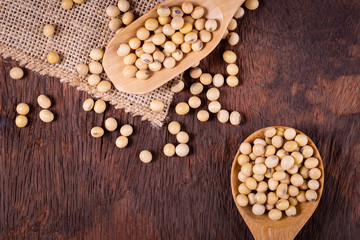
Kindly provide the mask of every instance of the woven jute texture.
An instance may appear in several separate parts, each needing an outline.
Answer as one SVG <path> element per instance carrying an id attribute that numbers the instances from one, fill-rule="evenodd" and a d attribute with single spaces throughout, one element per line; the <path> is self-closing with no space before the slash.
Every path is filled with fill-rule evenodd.
<path id="1" fill-rule="evenodd" d="M 0 53 L 5 57 L 11 57 L 27 68 L 37 72 L 59 78 L 63 82 L 71 85 L 80 90 L 86 91 L 94 97 L 108 101 L 118 109 L 124 109 L 136 116 L 142 116 L 142 120 L 149 120 L 154 126 L 162 126 L 174 94 L 170 90 L 170 83 L 166 84 L 158 89 L 148 94 L 142 95 L 129 94 L 113 89 L 106 93 L 99 93 L 95 88 L 88 85 L 85 77 L 80 77 L 74 67 L 79 63 L 90 63 L 89 53 L 92 48 L 105 48 L 110 39 L 116 34 L 108 28 L 109 17 L 105 13 L 105 9 L 111 4 L 117 5 L 117 0 L 86 0 L 81 4 L 75 4 L 72 9 L 68 10 L 61 8 L 61 0 L 0 0 Z M 133 11 L 137 18 L 164 0 L 130 0 L 132 13 Z M 154 99 L 161 99 L 165 105 L 165 110 L 160 113 L 153 113 L 149 108 L 150 102 Z M 47 53 L 53 51 L 58 52 L 61 58 L 60 63 L 51 65 L 46 60 Z M 56 34 L 52 37 L 45 37 L 42 32 L 44 24 L 54 24 Z M 108 80 L 105 74 L 101 74 L 102 79 Z"/>

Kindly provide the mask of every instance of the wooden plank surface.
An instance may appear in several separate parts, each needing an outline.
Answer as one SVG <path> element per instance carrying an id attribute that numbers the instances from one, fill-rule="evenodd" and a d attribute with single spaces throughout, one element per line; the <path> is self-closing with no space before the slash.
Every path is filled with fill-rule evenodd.
<path id="1" fill-rule="evenodd" d="M 43 77 L 28 71 L 23 80 L 11 80 L 8 74 L 10 69 L 17 64 L 10 59 L 0 58 L 0 239 L 253 239 L 232 201 L 230 185 L 230 171 L 233 158 L 241 141 L 255 130 L 271 125 L 293 126 L 309 135 L 317 145 L 322 156 L 326 173 L 324 193 L 318 208 L 296 239 L 356 239 L 360 233 L 359 222 L 360 138 L 360 36 L 359 19 L 360 5 L 358 0 L 294 1 L 262 1 L 259 9 L 253 12 L 247 11 L 237 30 L 242 42 L 233 48 L 223 43 L 200 65 L 204 70 L 213 73 L 225 73 L 225 65 L 220 56 L 225 49 L 233 49 L 239 56 L 241 86 L 235 88 L 221 87 L 221 102 L 226 109 L 242 111 L 246 117 L 245 124 L 235 127 L 228 124 L 220 124 L 213 116 L 209 122 L 201 123 L 196 120 L 194 110 L 186 116 L 176 116 L 173 109 L 176 103 L 187 100 L 190 95 L 188 91 L 176 95 L 169 118 L 181 122 L 185 130 L 191 133 L 191 156 L 184 158 L 165 158 L 162 154 L 162 146 L 168 142 L 175 143 L 175 138 L 164 129 L 155 129 L 139 118 L 109 107 L 105 114 L 85 113 L 81 107 L 83 101 L 90 96 L 49 77 Z M 121 124 L 130 123 L 136 128 L 128 148 L 122 150 L 115 148 L 115 140 L 120 133 L 108 133 L 101 139 L 92 139 L 89 133 L 92 126 L 103 124 L 105 118 L 112 116 L 119 120 Z M 56 115 L 56 120 L 50 124 L 43 123 L 38 119 L 39 108 L 35 101 L 39 94 L 48 94 L 55 103 L 51 109 Z M 15 128 L 14 121 L 16 116 L 15 107 L 18 102 L 28 102 L 31 107 L 29 126 L 23 129 Z M 151 164 L 145 165 L 138 160 L 138 153 L 144 149 L 150 149 L 156 157 Z M 191 83 L 191 79 L 187 77 L 187 86 Z"/>

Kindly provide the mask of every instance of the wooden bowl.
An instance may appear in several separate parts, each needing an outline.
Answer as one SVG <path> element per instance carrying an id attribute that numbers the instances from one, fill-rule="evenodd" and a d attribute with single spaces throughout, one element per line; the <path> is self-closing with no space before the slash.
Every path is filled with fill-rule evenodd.
<path id="1" fill-rule="evenodd" d="M 313 156 L 319 160 L 319 165 L 317 166 L 321 171 L 322 174 L 319 180 L 320 187 L 317 191 L 318 195 L 318 199 L 313 202 L 298 203 L 296 207 L 297 211 L 297 215 L 293 217 L 289 217 L 284 214 L 281 219 L 276 221 L 269 219 L 268 215 L 257 216 L 252 213 L 252 210 L 250 205 L 243 207 L 237 204 L 236 199 L 237 195 L 239 194 L 238 189 L 240 182 L 238 179 L 238 174 L 241 168 L 237 161 L 238 156 L 241 154 L 239 149 L 234 159 L 231 172 L 231 185 L 233 198 L 238 209 L 243 218 L 250 229 L 255 239 L 293 239 L 309 219 L 317 207 L 323 192 L 324 182 L 324 170 L 321 156 L 314 142 L 308 137 L 308 143 L 314 150 Z M 265 127 L 255 132 L 246 138 L 244 142 L 252 143 L 257 138 L 264 138 L 264 133 Z M 281 127 L 285 129 L 290 127 L 278 126 L 273 126 L 277 128 Z M 300 130 L 296 130 L 297 134 L 303 133 Z"/>

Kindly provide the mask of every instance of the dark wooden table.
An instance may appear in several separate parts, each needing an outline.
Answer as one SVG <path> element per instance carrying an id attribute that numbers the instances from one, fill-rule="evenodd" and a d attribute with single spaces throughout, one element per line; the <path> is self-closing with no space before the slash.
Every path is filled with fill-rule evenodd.
<path id="1" fill-rule="evenodd" d="M 248 239 L 252 239 L 251 235 L 233 203 L 230 186 L 230 168 L 238 146 L 244 138 L 257 129 L 272 125 L 292 126 L 308 134 L 317 145 L 322 155 L 326 173 L 324 193 L 318 208 L 310 220 L 299 234 L 296 239 L 356 239 L 360 234 L 359 220 L 360 140 L 360 27 L 359 22 L 360 4 L 358 0 L 296 1 L 262 1 L 260 8 L 253 12 L 246 11 L 246 15 L 239 23 L 238 31 L 242 42 L 234 47 L 222 44 L 201 65 L 204 70 L 213 73 L 225 73 L 225 66 L 220 56 L 223 50 L 230 48 L 239 54 L 241 86 L 235 88 L 221 87 L 221 102 L 226 109 L 242 111 L 246 117 L 245 124 L 235 127 L 228 124 L 220 124 L 213 116 L 209 122 L 201 123 L 195 119 L 195 111 L 183 117 L 173 113 L 176 102 L 187 100 L 190 95 L 188 91 L 178 94 L 175 98 L 168 119 L 180 121 L 191 135 L 191 156 L 184 158 L 166 158 L 161 154 L 164 143 L 176 141 L 165 129 L 155 129 L 139 118 L 110 107 L 105 114 L 85 113 L 82 109 L 82 102 L 90 96 L 71 87 L 62 85 L 57 79 L 46 77 L 27 71 L 24 80 L 13 80 L 9 78 L 9 69 L 18 64 L 10 59 L 0 59 L 0 239 Z M 128 148 L 121 150 L 114 147 L 118 132 L 108 133 L 101 139 L 91 138 L 89 132 L 92 126 L 103 124 L 105 117 L 115 116 L 121 124 L 129 123 L 135 126 L 135 133 Z M 55 105 L 50 109 L 56 113 L 56 120 L 50 124 L 43 123 L 38 119 L 39 108 L 36 103 L 37 96 L 42 93 L 50 95 Z M 31 104 L 30 125 L 22 130 L 14 126 L 16 104 L 24 101 Z M 138 154 L 143 148 L 153 151 L 155 158 L 151 164 L 142 164 L 138 159 Z"/>

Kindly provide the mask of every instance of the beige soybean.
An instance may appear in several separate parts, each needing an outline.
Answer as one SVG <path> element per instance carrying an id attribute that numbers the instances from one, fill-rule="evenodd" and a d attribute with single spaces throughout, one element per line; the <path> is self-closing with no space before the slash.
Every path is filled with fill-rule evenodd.
<path id="1" fill-rule="evenodd" d="M 235 76 L 228 76 L 226 80 L 226 82 L 228 85 L 228 86 L 232 87 L 236 87 L 239 83 L 239 79 Z"/>
<path id="2" fill-rule="evenodd" d="M 162 33 L 156 33 L 152 38 L 152 43 L 159 46 L 160 45 L 164 44 L 166 40 L 166 36 Z M 153 53 L 155 51 L 154 49 Z M 145 49 L 144 50 L 146 53 Z"/>
<path id="3" fill-rule="evenodd" d="M 195 79 L 199 78 L 202 74 L 202 70 L 198 67 L 194 68 L 190 70 L 190 74 L 191 78 Z"/>
<path id="4" fill-rule="evenodd" d="M 291 176 L 290 180 L 291 184 L 297 187 L 301 186 L 304 182 L 304 178 L 299 174 L 295 174 Z"/>
<path id="5" fill-rule="evenodd" d="M 236 54 L 232 51 L 228 50 L 223 53 L 223 58 L 225 62 L 230 63 L 230 64 L 235 62 L 237 58 Z"/>
<path id="6" fill-rule="evenodd" d="M 183 26 L 180 30 L 179 28 L 180 33 L 184 34 L 188 34 L 189 33 L 193 30 L 193 26 L 190 22 L 186 22 L 184 18 L 184 22 L 185 21 Z"/>
<path id="7" fill-rule="evenodd" d="M 158 20 L 161 25 L 165 25 L 170 23 L 171 22 L 171 18 L 169 16 L 167 17 L 160 17 L 162 16 L 158 17 Z"/>
<path id="8" fill-rule="evenodd" d="M 130 8 L 130 3 L 126 0 L 120 0 L 117 5 L 120 11 L 123 12 L 127 12 Z"/>
<path id="9" fill-rule="evenodd" d="M 126 66 L 123 68 L 123 72 L 122 72 L 124 76 L 124 77 L 129 78 L 133 78 L 135 77 L 138 70 L 138 68 L 136 66 L 132 65 L 128 66 Z"/>
<path id="10" fill-rule="evenodd" d="M 303 147 L 302 147 L 300 151 L 304 157 L 305 158 L 309 158 L 313 156 L 314 151 L 312 147 L 308 145 L 307 145 Z"/>
<path id="11" fill-rule="evenodd" d="M 170 143 L 169 143 L 165 145 L 163 149 L 163 152 L 165 156 L 170 157 L 174 156 L 176 152 L 176 149 L 174 145 Z"/>
<path id="12" fill-rule="evenodd" d="M 277 136 L 272 137 L 271 142 L 274 147 L 279 148 L 283 146 L 283 142 L 284 142 L 283 138 L 281 136 L 275 135 Z"/>
<path id="13" fill-rule="evenodd" d="M 131 53 L 127 55 L 123 58 L 123 63 L 126 65 L 132 65 L 136 62 L 137 58 L 136 54 L 135 53 Z"/>
<path id="14" fill-rule="evenodd" d="M 210 116 L 208 111 L 204 110 L 200 110 L 197 114 L 197 117 L 199 121 L 204 122 L 208 121 L 208 120 Z"/>
<path id="15" fill-rule="evenodd" d="M 276 133 L 276 129 L 273 127 L 269 127 L 264 130 L 264 135 L 267 137 L 272 138 Z"/>
<path id="16" fill-rule="evenodd" d="M 217 26 L 217 21 L 214 19 L 210 19 L 206 21 L 205 25 L 205 29 L 210 32 L 212 32 L 216 30 L 217 30 L 218 24 Z"/>
<path id="17" fill-rule="evenodd" d="M 236 200 L 237 204 L 238 204 L 243 207 L 248 205 L 248 201 L 249 203 L 247 196 L 243 194 L 239 194 L 236 198 Z"/>
<path id="18" fill-rule="evenodd" d="M 88 68 L 89 66 L 89 71 L 94 74 L 99 74 L 103 72 L 103 68 L 102 64 L 96 61 L 93 61 L 89 63 Z"/>
<path id="19" fill-rule="evenodd" d="M 163 6 L 165 5 L 161 6 L 157 9 L 157 14 L 160 16 L 166 17 L 170 15 L 171 13 L 171 11 L 168 6 Z"/>
<path id="20" fill-rule="evenodd" d="M 83 103 L 83 107 L 82 105 L 84 111 L 91 111 L 93 109 L 94 105 L 94 100 L 91 98 L 86 99 Z"/>
<path id="21" fill-rule="evenodd" d="M 139 157 L 140 161 L 142 161 L 144 163 L 150 163 L 152 161 L 153 157 L 151 152 L 147 150 L 144 150 L 140 152 Z"/>
<path id="22" fill-rule="evenodd" d="M 105 121 L 104 126 L 105 124 L 105 129 L 111 132 L 116 130 L 116 129 L 118 125 L 117 121 L 115 120 L 117 119 L 110 117 L 112 118 L 107 118 Z"/>
<path id="23" fill-rule="evenodd" d="M 171 87 L 171 91 L 175 93 L 181 92 L 184 88 L 185 87 L 185 83 L 181 80 L 175 80 Z M 190 102 L 190 98 L 189 100 L 189 104 L 191 107 Z"/>
<path id="24" fill-rule="evenodd" d="M 131 50 L 129 45 L 125 43 L 124 43 L 120 45 L 116 52 L 120 57 L 124 57 L 129 54 Z"/>
<path id="25" fill-rule="evenodd" d="M 228 74 L 231 76 L 234 76 L 238 74 L 239 70 L 238 66 L 235 64 L 229 64 L 226 69 Z"/>
<path id="26" fill-rule="evenodd" d="M 183 12 L 186 14 L 191 14 L 194 8 L 192 3 L 188 2 L 184 2 L 182 5 L 182 7 L 181 7 Z"/>
<path id="27" fill-rule="evenodd" d="M 199 18 L 201 19 L 197 19 L 194 23 L 194 26 L 196 30 L 200 31 L 204 29 L 205 27 L 206 20 L 203 18 Z"/>
<path id="28" fill-rule="evenodd" d="M 174 121 L 170 123 L 169 123 L 168 127 L 168 131 L 172 134 L 175 135 L 180 132 L 181 128 L 180 124 L 178 122 Z"/>
<path id="29" fill-rule="evenodd" d="M 285 214 L 290 217 L 292 217 L 296 215 L 297 213 L 296 207 L 294 206 L 290 206 L 289 208 L 285 210 Z"/>
<path id="30" fill-rule="evenodd" d="M 204 74 L 201 74 L 200 78 L 200 82 L 204 85 L 210 85 L 212 83 L 212 79 L 213 79 L 211 75 L 212 74 L 206 73 L 202 73 Z M 214 89 L 216 89 L 215 87 Z M 216 98 L 215 100 L 217 100 Z"/>
<path id="31" fill-rule="evenodd" d="M 259 4 L 259 1 L 257 0 L 246 0 L 245 3 L 245 7 L 250 10 L 254 10 L 258 8 Z"/>
<path id="32" fill-rule="evenodd" d="M 237 27 L 237 21 L 233 18 L 232 18 L 227 28 L 229 31 L 234 31 Z"/>
<path id="33" fill-rule="evenodd" d="M 133 127 L 131 125 L 127 124 L 125 125 L 123 125 L 120 129 L 120 134 L 127 137 L 131 136 L 133 133 Z"/>
<path id="34" fill-rule="evenodd" d="M 246 195 L 250 194 L 251 190 L 247 187 L 245 183 L 243 183 L 239 185 L 238 190 L 240 194 L 242 194 Z"/>
<path id="35" fill-rule="evenodd" d="M 197 6 L 197 7 L 194 8 L 191 14 L 191 17 L 195 19 L 199 19 L 199 18 L 203 17 L 204 13 L 205 13 L 205 9 L 202 7 Z"/>
<path id="36" fill-rule="evenodd" d="M 132 38 L 131 40 L 130 38 L 128 45 L 129 43 L 130 48 L 134 50 L 139 49 L 139 48 L 141 45 L 141 41 L 137 38 Z"/>
<path id="37" fill-rule="evenodd" d="M 149 71 L 143 69 L 136 72 L 136 78 L 140 80 L 146 80 L 149 76 L 150 72 L 149 74 Z"/>
<path id="38" fill-rule="evenodd" d="M 191 44 L 192 50 L 196 52 L 197 51 L 201 51 L 204 45 L 202 41 L 198 39 L 199 40 L 197 40 L 193 43 Z"/>
<path id="39" fill-rule="evenodd" d="M 106 9 L 106 13 L 109 17 L 114 18 L 120 15 L 120 11 L 118 7 L 113 5 L 109 5 Z"/>
<path id="40" fill-rule="evenodd" d="M 172 57 L 177 61 L 179 61 L 183 59 L 184 55 L 182 51 L 180 50 L 175 51 L 173 54 L 172 52 Z"/>
<path id="41" fill-rule="evenodd" d="M 18 115 L 15 119 L 15 125 L 20 128 L 21 128 L 25 127 L 28 123 L 28 118 L 26 116 L 22 115 Z"/>
<path id="42" fill-rule="evenodd" d="M 217 117 L 219 121 L 219 122 L 224 123 L 228 122 L 229 120 L 229 112 L 226 110 L 223 109 L 221 110 L 217 113 Z"/>
<path id="43" fill-rule="evenodd" d="M 45 95 L 39 95 L 37 99 L 37 101 L 40 107 L 44 109 L 50 108 L 51 106 L 51 100 Z"/>
<path id="44" fill-rule="evenodd" d="M 110 30 L 115 32 L 115 31 L 119 30 L 122 25 L 122 23 L 123 23 L 121 19 L 115 18 L 114 18 L 110 20 L 108 24 Z"/>
<path id="45" fill-rule="evenodd" d="M 231 124 L 235 126 L 239 125 L 241 122 L 241 120 L 242 118 L 240 113 L 236 111 L 232 111 L 234 112 L 231 112 L 229 119 Z"/>
<path id="46" fill-rule="evenodd" d="M 179 7 L 172 7 L 171 10 L 171 17 L 182 17 L 184 14 L 181 8 Z"/>
<path id="47" fill-rule="evenodd" d="M 216 101 L 211 101 L 208 105 L 208 110 L 212 113 L 217 113 L 221 110 L 221 106 L 220 102 Z"/>
<path id="48" fill-rule="evenodd" d="M 135 62 L 135 66 L 140 70 L 145 70 L 149 68 L 149 65 L 141 60 L 139 57 Z"/>
<path id="49" fill-rule="evenodd" d="M 282 211 L 281 211 L 277 209 L 273 209 L 269 211 L 268 216 L 271 220 L 280 220 L 282 216 Z"/>
<path id="50" fill-rule="evenodd" d="M 184 102 L 181 102 L 177 104 L 175 108 L 175 112 L 179 115 L 186 115 L 190 110 L 190 108 L 188 104 Z"/>
<path id="51" fill-rule="evenodd" d="M 180 131 L 182 132 L 179 132 L 176 136 L 177 141 L 180 143 L 184 144 L 188 142 L 190 137 L 189 138 L 189 134 L 184 131 Z"/>
<path id="52" fill-rule="evenodd" d="M 9 74 L 11 78 L 17 80 L 17 79 L 21 79 L 24 75 L 24 71 L 20 68 L 18 67 L 14 67 L 10 70 Z"/>
<path id="53" fill-rule="evenodd" d="M 241 7 L 240 6 L 234 15 L 234 18 L 238 19 L 243 17 L 245 13 L 245 12 L 244 8 Z"/>
<path id="54" fill-rule="evenodd" d="M 50 111 L 46 109 L 42 110 L 41 110 L 39 114 L 39 118 L 44 122 L 48 123 L 53 121 L 54 119 L 54 114 Z"/>
<path id="55" fill-rule="evenodd" d="M 149 29 L 148 31 L 145 27 L 141 27 L 137 30 L 136 35 L 136 37 L 140 40 L 147 40 L 150 36 L 150 34 Z"/>
<path id="56" fill-rule="evenodd" d="M 174 68 L 176 64 L 176 60 L 172 57 L 166 57 L 163 63 L 164 67 L 169 69 Z"/>
<path id="57" fill-rule="evenodd" d="M 190 90 L 191 94 L 196 95 L 200 94 L 203 90 L 204 87 L 203 86 L 201 83 L 197 82 L 198 83 L 195 83 L 190 86 Z"/>
<path id="58" fill-rule="evenodd" d="M 201 100 L 200 98 L 196 96 L 193 96 L 189 98 L 188 103 L 191 108 L 196 109 L 200 107 L 201 105 Z"/>
<path id="59" fill-rule="evenodd" d="M 161 63 L 165 60 L 165 56 L 163 52 L 159 51 L 155 51 L 153 54 L 153 60 L 159 63 Z"/>
<path id="60" fill-rule="evenodd" d="M 202 42 L 206 43 L 211 41 L 212 37 L 212 35 L 209 31 L 205 30 L 201 30 L 199 33 L 199 38 Z"/>
<path id="61" fill-rule="evenodd" d="M 96 101 L 94 105 L 94 111 L 97 113 L 103 113 L 106 109 L 106 103 L 102 100 L 100 99 Z"/>
<path id="62" fill-rule="evenodd" d="M 46 24 L 43 28 L 43 33 L 46 37 L 50 37 L 54 35 L 55 29 L 55 27 L 54 26 L 50 24 Z"/>
<path id="63" fill-rule="evenodd" d="M 87 82 L 88 80 L 88 84 L 92 86 L 96 86 L 101 80 L 99 76 L 100 75 L 95 74 L 93 74 L 89 76 Z"/>
<path id="64" fill-rule="evenodd" d="M 169 25 L 171 24 L 167 24 L 163 26 L 163 31 L 162 29 L 163 34 L 167 36 L 171 36 L 175 33 L 175 29 L 171 27 L 173 26 Z"/>
<path id="65" fill-rule="evenodd" d="M 299 134 L 295 137 L 295 141 L 299 144 L 298 145 L 302 147 L 306 145 L 307 145 L 308 141 L 308 139 L 306 135 L 304 134 Z"/>
<path id="66" fill-rule="evenodd" d="M 127 137 L 125 136 L 120 136 L 116 139 L 115 143 L 117 147 L 121 149 L 126 147 L 127 146 L 129 141 Z"/>
<path id="67" fill-rule="evenodd" d="M 158 21 L 156 21 L 158 20 L 154 18 L 150 18 L 146 20 L 145 23 L 145 28 L 150 31 L 153 31 L 157 29 L 159 25 Z"/>
<path id="68" fill-rule="evenodd" d="M 223 86 L 225 80 L 223 75 L 221 74 L 216 74 L 215 76 L 214 74 L 213 80 L 213 82 L 212 80 L 214 86 L 216 87 L 220 87 Z"/>
<path id="69" fill-rule="evenodd" d="M 150 103 L 150 107 L 151 111 L 159 113 L 157 112 L 159 112 L 163 111 L 165 106 L 163 102 L 164 101 L 158 100 L 154 100 Z"/>
<path id="70" fill-rule="evenodd" d="M 66 10 L 67 10 L 71 9 L 74 3 L 73 4 L 73 0 L 62 0 L 61 5 L 62 8 Z"/>
<path id="71" fill-rule="evenodd" d="M 309 169 L 311 169 L 317 167 L 319 163 L 318 159 L 314 157 L 313 157 L 306 159 L 304 163 L 305 167 Z"/>
<path id="72" fill-rule="evenodd" d="M 19 103 L 16 107 L 16 112 L 21 115 L 27 115 L 29 113 L 30 109 L 29 105 L 25 103 Z"/>
<path id="73" fill-rule="evenodd" d="M 176 155 L 180 157 L 185 157 L 189 154 L 190 150 L 189 146 L 186 144 L 182 144 L 184 143 L 177 145 L 176 148 Z"/>
<path id="74" fill-rule="evenodd" d="M 260 204 L 254 204 L 252 208 L 252 211 L 255 215 L 260 216 L 264 214 L 265 212 L 265 206 Z"/>
<path id="75" fill-rule="evenodd" d="M 162 64 L 158 62 L 153 62 L 148 65 L 148 66 L 150 70 L 156 72 L 156 71 L 160 71 L 162 67 Z"/>
<path id="76" fill-rule="evenodd" d="M 54 64 L 59 62 L 60 58 L 61 57 L 57 54 L 59 53 L 53 52 L 49 52 L 47 56 L 47 59 L 50 64 Z"/>
<path id="77" fill-rule="evenodd" d="M 307 184 L 309 189 L 314 190 L 318 190 L 320 188 L 320 184 L 319 181 L 311 179 L 312 180 L 309 180 Z"/>
<path id="78" fill-rule="evenodd" d="M 78 64 L 76 67 L 76 69 L 79 75 L 84 76 L 88 74 L 89 69 L 87 65 L 85 64 Z"/>
<path id="79" fill-rule="evenodd" d="M 285 143 L 283 147 L 284 150 L 288 152 L 292 152 L 296 150 L 298 146 L 296 142 L 294 141 L 289 141 L 285 142 Z"/>
<path id="80" fill-rule="evenodd" d="M 282 158 L 281 162 L 281 166 L 284 170 L 288 170 L 292 168 L 294 164 L 295 161 L 293 157 L 291 156 L 286 156 Z"/>
<path id="81" fill-rule="evenodd" d="M 103 80 L 102 82 L 101 80 L 97 86 L 97 89 L 100 93 L 104 93 L 110 91 L 112 86 L 110 82 L 106 80 Z"/>
<path id="82" fill-rule="evenodd" d="M 254 193 L 250 193 L 248 196 L 248 198 L 250 205 L 254 205 L 256 202 L 255 198 L 255 194 Z"/>
<path id="83" fill-rule="evenodd" d="M 247 142 L 242 142 L 239 148 L 239 149 L 242 154 L 250 154 L 252 152 L 252 148 L 251 144 Z"/>
<path id="84" fill-rule="evenodd" d="M 132 22 L 134 21 L 135 17 L 135 15 L 131 12 L 125 12 L 122 17 L 122 20 L 123 24 L 128 25 Z"/>
<path id="85" fill-rule="evenodd" d="M 309 176 L 311 179 L 318 180 L 321 176 L 321 170 L 317 168 L 313 168 L 309 170 Z"/>
<path id="86" fill-rule="evenodd" d="M 240 154 L 237 160 L 240 166 L 241 166 L 245 163 L 251 162 L 250 161 L 250 160 L 249 156 L 244 154 Z"/>
<path id="87" fill-rule="evenodd" d="M 284 211 L 289 208 L 289 204 L 290 205 L 288 200 L 284 199 L 280 199 L 275 205 L 276 208 L 282 211 Z"/>
<path id="88" fill-rule="evenodd" d="M 207 99 L 211 101 L 215 101 L 219 99 L 220 95 L 220 91 L 216 88 L 211 88 L 207 91 L 206 95 Z M 201 82 L 201 77 L 200 80 Z"/>
<path id="89" fill-rule="evenodd" d="M 194 25 L 195 21 L 195 19 L 190 16 L 192 15 L 188 15 L 184 16 L 184 21 L 189 23 L 193 25 Z"/>

